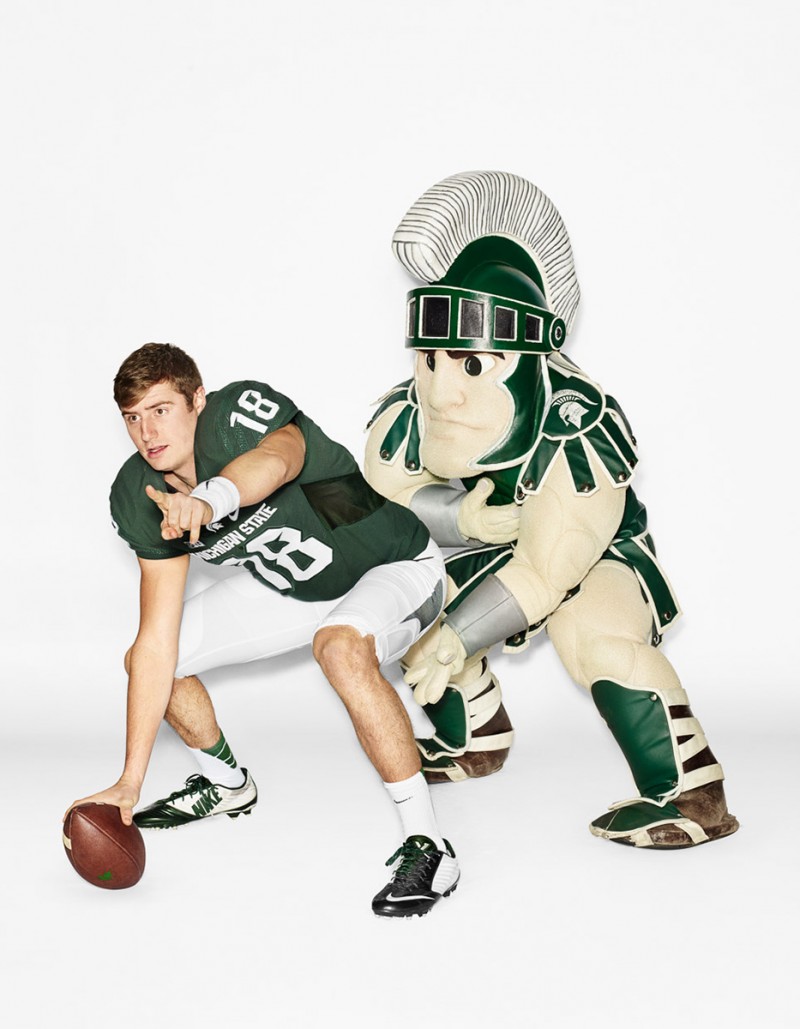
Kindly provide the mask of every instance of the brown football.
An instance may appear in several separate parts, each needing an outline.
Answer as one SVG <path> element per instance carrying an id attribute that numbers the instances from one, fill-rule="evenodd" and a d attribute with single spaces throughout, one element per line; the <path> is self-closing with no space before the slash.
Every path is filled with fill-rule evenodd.
<path id="1" fill-rule="evenodd" d="M 89 803 L 70 809 L 63 826 L 63 844 L 68 857 L 75 870 L 89 883 L 104 889 L 123 889 L 135 885 L 141 878 L 145 865 L 145 848 L 141 833 L 135 824 L 127 826 L 122 822 L 117 806 Z"/>

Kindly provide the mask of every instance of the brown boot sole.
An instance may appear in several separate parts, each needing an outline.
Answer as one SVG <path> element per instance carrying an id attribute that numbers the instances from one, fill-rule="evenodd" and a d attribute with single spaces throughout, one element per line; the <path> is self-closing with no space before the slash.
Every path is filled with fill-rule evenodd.
<path id="1" fill-rule="evenodd" d="M 454 764 L 462 770 L 467 778 L 481 778 L 495 773 L 501 770 L 509 752 L 507 748 L 499 751 L 469 752 L 452 759 Z M 459 781 L 450 778 L 447 773 L 439 770 L 422 770 L 428 784 L 435 784 Z"/>
<path id="2" fill-rule="evenodd" d="M 702 826 L 708 838 L 698 843 L 692 842 L 689 836 L 680 827 L 673 825 L 664 825 L 648 830 L 652 841 L 650 846 L 636 846 L 631 840 L 620 838 L 614 838 L 610 841 L 641 850 L 670 850 L 687 849 L 699 846 L 731 835 L 737 831 L 740 827 L 737 819 L 728 813 L 720 824 L 710 827 Z"/>

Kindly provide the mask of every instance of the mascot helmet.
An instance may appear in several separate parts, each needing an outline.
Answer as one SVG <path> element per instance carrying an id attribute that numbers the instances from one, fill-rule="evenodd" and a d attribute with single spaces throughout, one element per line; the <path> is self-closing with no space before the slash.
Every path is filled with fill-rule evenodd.
<path id="1" fill-rule="evenodd" d="M 393 237 L 393 250 L 409 273 L 430 285 L 409 291 L 406 345 L 414 349 L 489 350 L 528 354 L 547 354 L 559 350 L 571 326 L 580 296 L 567 232 L 554 205 L 537 187 L 518 176 L 502 172 L 466 172 L 451 177 L 428 189 L 403 218 Z"/>
<path id="2" fill-rule="evenodd" d="M 513 465 L 530 449 L 541 428 L 550 401 L 547 357 L 559 351 L 572 325 L 580 297 L 569 238 L 558 211 L 544 193 L 527 180 L 507 172 L 465 172 L 446 179 L 427 190 L 406 214 L 393 236 L 393 252 L 408 271 L 428 285 L 411 290 L 407 296 L 406 347 L 423 350 L 492 351 L 522 355 L 505 384 L 514 399 L 515 416 L 506 436 L 477 462 L 476 471 Z"/>

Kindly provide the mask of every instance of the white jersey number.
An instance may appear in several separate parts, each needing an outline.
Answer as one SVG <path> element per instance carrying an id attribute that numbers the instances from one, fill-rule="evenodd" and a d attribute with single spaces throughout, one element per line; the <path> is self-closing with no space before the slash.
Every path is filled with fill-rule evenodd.
<path id="1" fill-rule="evenodd" d="M 240 559 L 230 558 L 224 564 L 249 564 L 258 575 L 277 589 L 283 591 L 291 588 L 294 582 L 309 580 L 318 574 L 333 561 L 333 552 L 330 547 L 313 537 L 304 538 L 297 529 L 286 526 L 281 528 L 268 529 L 246 545 L 249 557 Z M 276 566 L 286 572 L 292 579 L 287 578 L 271 566 Z M 303 558 L 302 564 L 298 564 L 293 555 Z M 270 544 L 277 544 L 275 550 Z"/>
<path id="2" fill-rule="evenodd" d="M 230 425 L 233 426 L 238 423 L 265 434 L 268 427 L 265 423 L 272 421 L 279 409 L 279 405 L 263 396 L 256 390 L 248 389 L 243 392 L 237 402 L 240 407 L 254 415 L 255 419 L 238 412 L 233 412 L 230 416 Z"/>

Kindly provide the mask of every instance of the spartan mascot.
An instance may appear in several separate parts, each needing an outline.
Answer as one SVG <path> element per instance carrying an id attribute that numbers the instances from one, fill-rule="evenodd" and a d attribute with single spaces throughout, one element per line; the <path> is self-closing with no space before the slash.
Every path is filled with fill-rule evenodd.
<path id="1" fill-rule="evenodd" d="M 498 641 L 517 651 L 544 627 L 572 678 L 587 689 L 626 757 L 640 796 L 615 804 L 590 825 L 594 835 L 642 847 L 671 848 L 691 846 L 732 834 L 739 824 L 727 810 L 720 768 L 671 665 L 658 647 L 681 611 L 656 557 L 643 508 L 630 486 L 637 460 L 636 443 L 620 405 L 560 352 L 580 301 L 569 240 L 558 212 L 540 189 L 508 173 L 475 172 L 456 175 L 432 187 L 412 206 L 395 233 L 392 247 L 403 266 L 424 285 L 407 294 L 406 346 L 417 351 L 414 377 L 385 395 L 370 425 L 366 462 L 367 476 L 377 490 L 417 512 L 441 546 L 461 548 L 448 558 L 449 600 L 439 624 L 406 654 L 406 678 L 434 725 L 434 736 L 419 742 L 427 778 L 438 782 L 488 774 L 502 767 L 514 734 L 486 656 Z"/>

